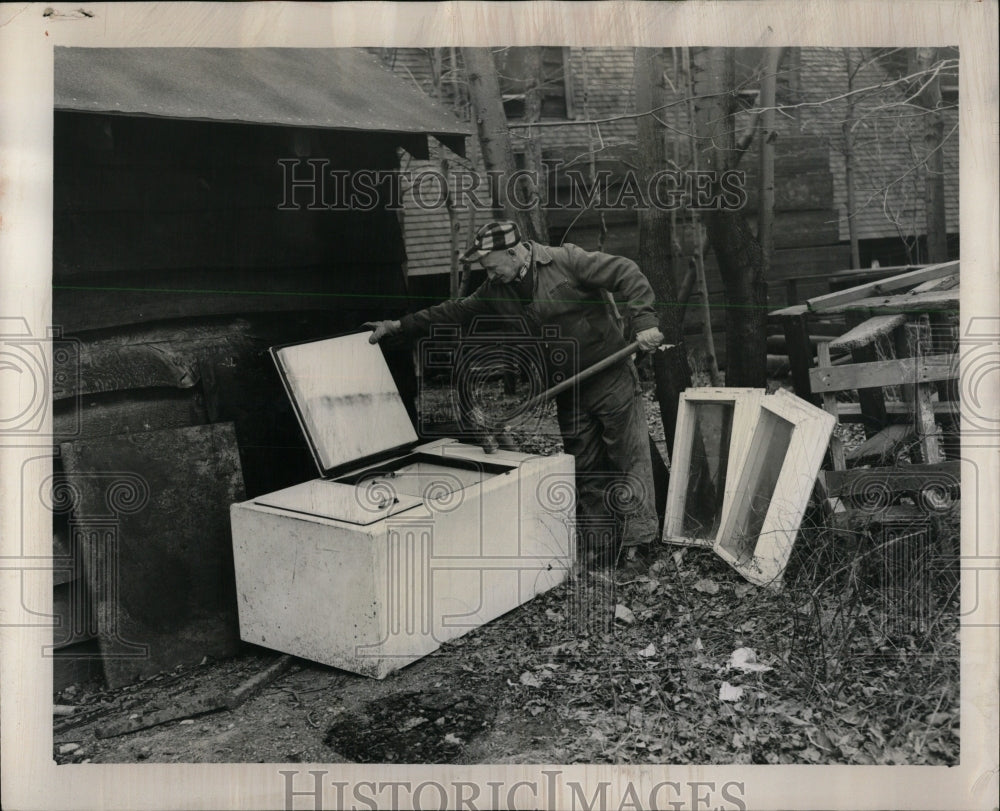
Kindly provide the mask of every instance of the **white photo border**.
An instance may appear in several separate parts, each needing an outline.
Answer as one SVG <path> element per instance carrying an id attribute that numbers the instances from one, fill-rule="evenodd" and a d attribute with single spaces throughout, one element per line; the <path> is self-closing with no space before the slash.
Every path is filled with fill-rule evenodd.
<path id="1" fill-rule="evenodd" d="M 817 766 L 374 766 L 359 764 L 207 764 L 55 765 L 52 754 L 52 660 L 40 655 L 52 632 L 24 607 L 46 605 L 52 594 L 51 572 L 27 571 L 51 562 L 51 517 L 40 504 L 22 505 L 21 492 L 38 492 L 51 448 L 0 442 L 0 641 L 0 719 L 3 807 L 13 809 L 286 808 L 290 799 L 287 771 L 295 775 L 294 808 L 313 808 L 311 769 L 320 774 L 327 808 L 338 802 L 331 784 L 397 780 L 477 783 L 501 805 L 550 808 L 569 807 L 568 781 L 579 780 L 590 796 L 601 781 L 608 781 L 611 808 L 628 801 L 627 788 L 634 785 L 643 798 L 662 781 L 742 784 L 738 808 L 910 808 L 975 809 L 996 807 L 998 734 L 997 583 L 1000 557 L 994 496 L 1000 490 L 997 355 L 1000 327 L 998 266 L 997 3 L 993 0 L 758 0 L 711 2 L 282 3 L 84 3 L 7 3 L 0 6 L 0 312 L 4 327 L 43 336 L 51 323 L 53 91 L 53 47 L 324 47 L 474 45 L 768 46 L 959 46 L 962 273 L 961 306 L 963 337 L 980 348 L 963 356 L 963 463 L 974 468 L 979 490 L 963 500 L 961 765 L 955 767 Z M 1 395 L 21 402 L 35 394 L 4 377 Z M 517 788 L 533 784 L 540 787 L 537 796 Z M 488 780 L 505 787 L 491 795 Z M 51 431 L 51 409 L 41 431 Z"/>

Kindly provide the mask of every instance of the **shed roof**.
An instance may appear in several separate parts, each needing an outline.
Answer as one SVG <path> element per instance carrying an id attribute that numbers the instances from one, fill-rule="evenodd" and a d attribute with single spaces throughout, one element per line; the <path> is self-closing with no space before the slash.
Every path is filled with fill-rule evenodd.
<path id="1" fill-rule="evenodd" d="M 462 155 L 468 127 L 445 108 L 383 67 L 374 56 L 359 49 L 249 48 L 60 48 L 55 49 L 55 109 L 60 110 L 212 121 L 405 134 L 431 134 Z"/>

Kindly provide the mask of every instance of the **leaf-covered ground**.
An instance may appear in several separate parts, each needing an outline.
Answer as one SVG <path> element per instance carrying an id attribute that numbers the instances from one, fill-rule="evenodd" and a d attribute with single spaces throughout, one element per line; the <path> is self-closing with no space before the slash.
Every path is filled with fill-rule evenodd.
<path id="1" fill-rule="evenodd" d="M 76 705 L 76 715 L 57 723 L 54 752 L 58 762 L 238 762 L 669 763 L 957 764 L 959 757 L 958 527 L 957 504 L 923 532 L 897 537 L 874 525 L 848 534 L 827 529 L 817 509 L 807 513 L 780 590 L 752 587 L 708 549 L 663 546 L 649 572 L 627 577 L 612 568 L 577 571 L 573 579 L 380 682 L 305 662 L 242 707 L 106 739 L 93 736 L 98 724 L 162 707 L 202 690 L 231 689 L 274 659 L 270 652 L 250 648 L 245 656 L 163 674 L 121 691 L 81 685 L 56 697 L 59 703 Z M 546 454 L 561 447 L 553 423 L 517 437 L 525 449 Z M 651 431 L 659 439 L 663 433 L 647 392 Z"/>
<path id="2" fill-rule="evenodd" d="M 911 626 L 904 606 L 865 603 L 862 595 L 832 583 L 814 592 L 795 582 L 781 591 L 763 590 L 745 583 L 709 551 L 691 548 L 682 553 L 666 553 L 647 574 L 617 585 L 611 572 L 591 572 L 501 620 L 451 644 L 464 649 L 471 668 L 500 675 L 512 692 L 510 700 L 528 714 L 545 717 L 546 726 L 567 731 L 543 752 L 524 753 L 526 763 L 542 755 L 560 762 L 955 764 L 958 756 L 958 630 L 953 606 L 943 605 L 924 630 Z M 742 649 L 743 668 L 733 665 L 733 654 Z"/>
<path id="3" fill-rule="evenodd" d="M 517 699 L 527 712 L 570 730 L 552 753 L 572 762 L 951 764 L 958 763 L 959 644 L 958 639 L 958 507 L 935 520 L 930 532 L 895 540 L 879 525 L 847 536 L 824 527 L 821 514 L 807 514 L 781 590 L 758 588 L 745 582 L 708 549 L 666 547 L 648 574 L 617 584 L 614 571 L 582 572 L 577 581 L 543 596 L 517 613 L 452 644 L 472 648 L 474 660 L 500 672 L 524 694 Z M 551 407 L 534 434 L 514 432 L 523 449 L 547 454 L 561 448 Z M 652 438 L 664 438 L 650 384 L 643 395 Z M 499 415 L 511 407 L 498 383 L 482 397 Z M 425 389 L 424 408 L 448 413 L 447 393 Z M 731 655 L 748 648 L 761 668 L 748 671 L 730 666 Z M 849 447 L 864 437 L 854 425 L 835 429 Z M 527 643 L 514 649 L 505 642 L 515 629 Z"/>

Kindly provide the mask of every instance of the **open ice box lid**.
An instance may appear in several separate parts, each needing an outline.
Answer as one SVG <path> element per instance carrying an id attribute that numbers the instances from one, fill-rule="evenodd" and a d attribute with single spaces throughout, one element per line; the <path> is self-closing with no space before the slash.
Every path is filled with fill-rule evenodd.
<path id="1" fill-rule="evenodd" d="M 347 465 L 414 446 L 418 438 L 379 345 L 368 342 L 371 332 L 358 333 L 274 347 L 270 350 L 319 470 L 324 477 Z"/>

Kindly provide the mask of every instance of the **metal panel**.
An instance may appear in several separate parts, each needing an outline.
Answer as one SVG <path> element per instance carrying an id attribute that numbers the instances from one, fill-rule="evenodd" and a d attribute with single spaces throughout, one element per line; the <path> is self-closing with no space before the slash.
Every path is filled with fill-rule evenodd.
<path id="1" fill-rule="evenodd" d="M 371 486 L 343 484 L 321 479 L 306 482 L 257 498 L 254 503 L 262 506 L 360 525 L 368 525 L 393 515 L 397 515 L 422 503 L 420 497 L 401 495 L 386 488 L 379 488 L 377 481 Z"/>
<path id="2" fill-rule="evenodd" d="M 432 134 L 463 155 L 467 129 L 451 112 L 389 72 L 375 57 L 359 49 L 223 48 L 55 48 L 55 109 L 187 119 L 391 133 Z"/>
<path id="3" fill-rule="evenodd" d="M 335 468 L 415 443 L 418 439 L 380 348 L 367 340 L 370 333 L 365 332 L 274 348 L 272 352 L 320 471 L 323 475 Z"/>
<path id="4" fill-rule="evenodd" d="M 97 626 L 106 680 L 112 688 L 181 664 L 195 664 L 205 655 L 220 657 L 232 655 L 239 649 L 235 584 L 226 505 L 244 496 L 235 432 L 231 423 L 92 438 L 60 445 L 67 478 L 58 487 L 72 507 L 70 533 L 81 548 L 88 585 L 97 610 Z"/>

